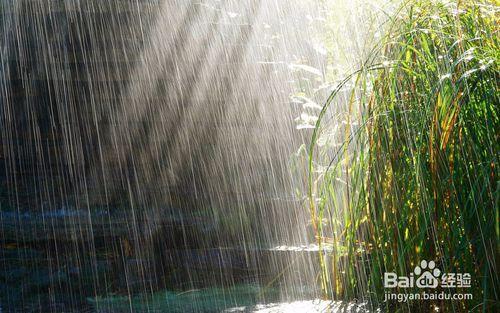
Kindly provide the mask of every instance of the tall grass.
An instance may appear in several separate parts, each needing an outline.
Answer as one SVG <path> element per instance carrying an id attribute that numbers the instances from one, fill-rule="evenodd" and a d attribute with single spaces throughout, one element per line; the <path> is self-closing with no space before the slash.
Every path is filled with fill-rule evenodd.
<path id="1" fill-rule="evenodd" d="M 491 3 L 474 1 L 442 2 L 423 0 L 406 4 L 391 19 L 386 28 L 386 35 L 360 70 L 345 79 L 328 99 L 319 117 L 309 149 L 309 207 L 319 245 L 330 245 L 334 250 L 321 256 L 323 290 L 329 297 L 350 299 L 359 298 L 370 299 L 374 305 L 393 311 L 425 312 L 436 309 L 442 312 L 491 312 L 498 305 L 499 281 L 496 267 L 499 235 L 499 205 L 498 163 L 500 139 L 499 63 L 498 7 Z M 451 293 L 473 293 L 473 300 L 416 301 L 409 303 L 384 302 L 383 272 L 392 272 L 407 276 L 422 259 L 435 261 L 442 272 L 471 273 L 472 288 L 445 290 Z M 347 104 L 342 124 L 328 113 L 340 97 L 346 99 Z M 412 288 L 392 292 L 420 292 Z M 324 145 L 324 138 L 331 136 L 328 140 L 337 144 Z"/>

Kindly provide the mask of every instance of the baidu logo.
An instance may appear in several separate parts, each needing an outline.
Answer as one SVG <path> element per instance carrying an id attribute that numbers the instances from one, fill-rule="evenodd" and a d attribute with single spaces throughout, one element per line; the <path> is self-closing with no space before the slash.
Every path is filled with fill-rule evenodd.
<path id="1" fill-rule="evenodd" d="M 435 261 L 430 261 L 422 260 L 408 276 L 399 276 L 395 273 L 391 272 L 384 273 L 384 288 L 411 288 L 415 287 L 423 289 L 428 288 L 436 288 L 439 286 L 443 288 L 469 288 L 471 285 L 471 275 L 468 273 L 443 273 L 436 265 Z"/>
<path id="2" fill-rule="evenodd" d="M 426 260 L 422 260 L 414 269 L 410 275 L 406 276 L 399 276 L 395 273 L 389 272 L 384 273 L 384 287 L 387 288 L 411 288 L 415 287 L 422 288 L 436 288 L 439 284 L 439 276 L 441 275 L 441 271 L 437 268 L 434 261 L 427 262 Z"/>
<path id="3" fill-rule="evenodd" d="M 439 284 L 438 278 L 441 272 L 436 266 L 434 261 L 427 262 L 425 259 L 420 262 L 420 266 L 416 266 L 414 270 L 415 275 L 420 276 L 416 280 L 416 286 L 419 288 L 436 288 Z"/>
<path id="4" fill-rule="evenodd" d="M 393 272 L 388 272 L 384 273 L 384 287 L 389 289 L 398 288 L 397 291 L 386 290 L 384 297 L 386 301 L 393 300 L 400 302 L 406 302 L 416 300 L 467 300 L 472 299 L 472 294 L 461 292 L 466 289 L 455 289 L 458 288 L 471 288 L 471 273 L 450 273 L 442 272 L 436 265 L 434 261 L 421 260 L 409 275 L 405 276 L 399 276 Z M 414 288 L 423 289 L 416 293 L 407 293 L 399 288 Z"/>

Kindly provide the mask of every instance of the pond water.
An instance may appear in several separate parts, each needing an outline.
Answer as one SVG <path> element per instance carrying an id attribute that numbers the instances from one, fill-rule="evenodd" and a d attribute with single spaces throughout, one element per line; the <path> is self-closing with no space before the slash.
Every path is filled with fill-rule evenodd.
<path id="1" fill-rule="evenodd" d="M 49 260 L 42 257 L 45 253 L 34 248 L 28 249 L 9 245 L 2 248 L 2 264 L 6 265 L 0 274 L 2 298 L 2 308 L 7 312 L 189 312 L 362 312 L 368 312 L 367 304 L 337 302 L 317 299 L 320 294 L 315 284 L 293 282 L 293 286 L 285 279 L 294 273 L 298 274 L 305 263 L 311 261 L 298 254 L 296 264 L 286 264 L 264 274 L 262 269 L 246 270 L 224 269 L 232 274 L 224 278 L 214 279 L 214 275 L 225 275 L 220 264 L 213 264 L 214 258 L 220 261 L 222 257 L 231 258 L 231 266 L 237 266 L 235 260 L 241 256 L 244 250 L 232 249 L 233 253 L 221 252 L 228 250 L 202 251 L 185 251 L 175 263 L 186 262 L 186 266 L 175 269 L 178 273 L 173 272 L 170 286 L 165 289 L 156 289 L 144 293 L 137 275 L 131 273 L 133 266 L 125 271 L 127 277 L 121 283 L 108 271 L 115 271 L 112 263 L 101 258 L 87 267 L 70 267 L 62 255 L 52 262 L 60 262 L 59 266 L 51 266 Z M 287 256 L 272 255 L 277 252 L 271 248 L 260 254 L 267 264 L 272 259 L 291 259 Z M 108 281 L 108 290 L 94 288 L 99 282 Z M 129 260 L 130 264 L 136 264 L 136 260 Z M 302 253 L 295 246 L 295 253 Z"/>

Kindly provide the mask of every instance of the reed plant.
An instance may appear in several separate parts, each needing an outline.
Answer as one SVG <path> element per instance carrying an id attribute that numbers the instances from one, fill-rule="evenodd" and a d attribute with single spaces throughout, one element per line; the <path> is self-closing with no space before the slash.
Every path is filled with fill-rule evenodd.
<path id="1" fill-rule="evenodd" d="M 392 16 L 384 27 L 385 35 L 360 69 L 341 82 L 327 100 L 319 116 L 308 152 L 308 204 L 316 237 L 323 252 L 321 256 L 321 283 L 326 296 L 338 299 L 366 299 L 375 307 L 394 312 L 427 312 L 433 310 L 443 312 L 493 312 L 498 305 L 499 283 L 496 263 L 499 249 L 499 191 L 498 177 L 500 133 L 498 14 L 500 9 L 494 2 L 468 1 L 448 2 L 423 0 L 406 3 Z M 384 300 L 383 276 L 386 271 L 408 276 L 422 260 L 433 260 L 443 273 L 471 273 L 471 288 L 443 290 L 448 293 L 472 293 L 472 300 L 439 300 L 402 303 Z M 342 114 L 333 115 L 329 112 L 342 101 L 345 105 Z M 421 292 L 418 288 L 401 288 L 390 291 L 404 293 Z"/>

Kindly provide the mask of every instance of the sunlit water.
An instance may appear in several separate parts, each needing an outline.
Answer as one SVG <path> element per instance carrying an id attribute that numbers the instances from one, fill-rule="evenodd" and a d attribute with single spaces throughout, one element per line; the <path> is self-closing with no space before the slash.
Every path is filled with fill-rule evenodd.
<path id="1" fill-rule="evenodd" d="M 314 312 L 352 308 L 346 304 L 315 300 L 321 297 L 317 284 L 318 252 L 304 204 L 303 157 L 295 153 L 309 138 L 319 109 L 334 85 L 335 76 L 345 73 L 364 50 L 366 28 L 362 22 L 368 9 L 376 10 L 363 1 L 326 4 L 322 1 L 114 0 L 6 0 L 1 3 L 1 31 L 0 124 L 1 128 L 0 173 L 1 245 L 0 312 L 16 311 L 37 312 L 97 311 L 102 312 Z"/>

